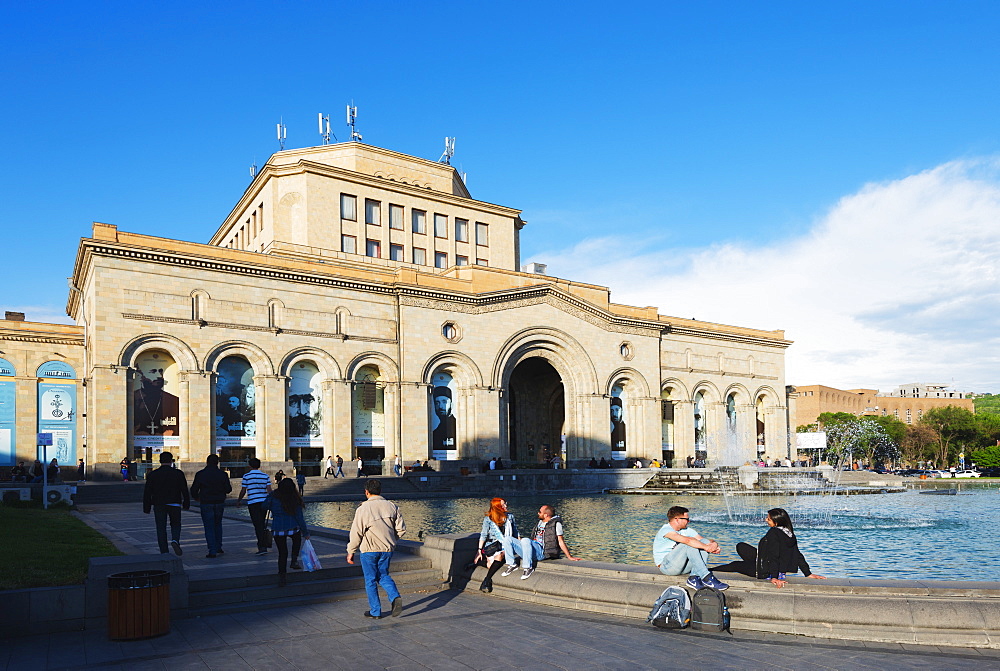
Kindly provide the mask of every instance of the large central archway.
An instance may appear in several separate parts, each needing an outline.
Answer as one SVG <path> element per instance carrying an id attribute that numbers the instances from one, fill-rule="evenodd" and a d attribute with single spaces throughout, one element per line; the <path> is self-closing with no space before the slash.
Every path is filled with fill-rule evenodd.
<path id="1" fill-rule="evenodd" d="M 539 357 L 528 357 L 517 364 L 511 374 L 508 387 L 508 431 L 510 451 L 509 458 L 514 461 L 527 462 L 542 462 L 548 457 L 561 453 L 561 437 L 564 433 L 566 412 L 565 407 L 565 393 L 562 378 L 555 368 L 546 359 Z"/>

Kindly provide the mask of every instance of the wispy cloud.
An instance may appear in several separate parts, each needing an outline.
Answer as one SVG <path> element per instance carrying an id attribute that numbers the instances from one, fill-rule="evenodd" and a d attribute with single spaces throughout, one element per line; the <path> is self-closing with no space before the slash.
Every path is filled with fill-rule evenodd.
<path id="1" fill-rule="evenodd" d="M 532 260 L 548 263 L 551 274 L 611 286 L 615 302 L 657 306 L 663 314 L 769 329 L 782 328 L 795 343 L 787 355 L 787 381 L 792 384 L 827 384 L 833 386 L 890 388 L 909 381 L 952 382 L 962 390 L 1000 391 L 1000 160 L 958 160 L 902 179 L 869 185 L 841 200 L 799 235 L 765 245 L 731 242 L 687 250 L 637 244 L 637 240 L 622 236 L 586 240 L 571 248 L 537 255 Z"/>

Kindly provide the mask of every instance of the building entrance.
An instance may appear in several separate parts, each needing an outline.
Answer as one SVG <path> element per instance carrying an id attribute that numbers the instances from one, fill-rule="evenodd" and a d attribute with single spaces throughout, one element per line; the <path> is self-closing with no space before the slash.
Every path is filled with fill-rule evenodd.
<path id="1" fill-rule="evenodd" d="M 531 463 L 540 463 L 561 452 L 561 438 L 564 431 L 565 413 L 565 395 L 561 377 L 549 362 L 540 357 L 531 357 L 520 362 L 514 369 L 511 375 L 508 389 L 509 459 L 514 462 Z"/>

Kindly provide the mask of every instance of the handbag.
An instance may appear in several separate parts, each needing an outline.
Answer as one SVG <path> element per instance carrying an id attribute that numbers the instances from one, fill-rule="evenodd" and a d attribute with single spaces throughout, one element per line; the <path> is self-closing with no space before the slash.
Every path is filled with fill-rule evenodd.
<path id="1" fill-rule="evenodd" d="M 265 519 L 265 525 L 263 533 L 263 540 L 265 548 L 272 548 L 274 543 L 273 536 L 273 532 L 270 527 L 271 519 L 270 511 L 267 511 Z"/>
<path id="2" fill-rule="evenodd" d="M 483 550 L 483 555 L 487 557 L 493 556 L 502 550 L 502 543 L 499 541 L 493 541 L 484 545 Z"/>

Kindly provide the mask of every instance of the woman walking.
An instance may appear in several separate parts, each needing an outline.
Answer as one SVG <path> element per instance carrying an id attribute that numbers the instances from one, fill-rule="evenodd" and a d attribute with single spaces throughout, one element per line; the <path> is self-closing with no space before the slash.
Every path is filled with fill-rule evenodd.
<path id="1" fill-rule="evenodd" d="M 278 553 L 278 563 L 279 587 L 284 587 L 286 583 L 288 552 L 287 541 L 290 536 L 292 543 L 292 552 L 291 569 L 300 569 L 299 555 L 303 539 L 309 540 L 309 536 L 303 514 L 304 506 L 302 499 L 293 480 L 286 478 L 279 482 L 275 491 L 269 494 L 263 506 L 265 511 L 269 511 L 272 516 L 272 530 Z"/>

